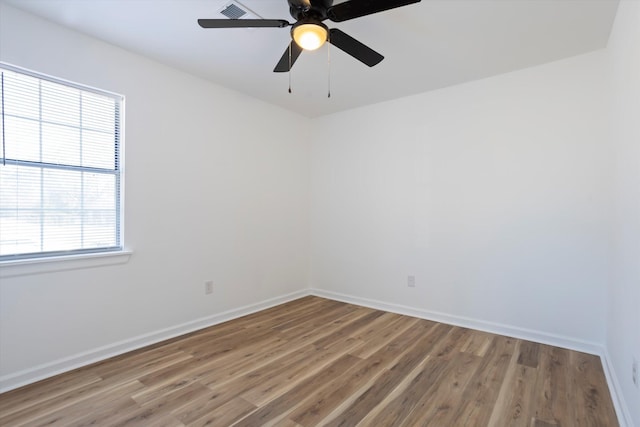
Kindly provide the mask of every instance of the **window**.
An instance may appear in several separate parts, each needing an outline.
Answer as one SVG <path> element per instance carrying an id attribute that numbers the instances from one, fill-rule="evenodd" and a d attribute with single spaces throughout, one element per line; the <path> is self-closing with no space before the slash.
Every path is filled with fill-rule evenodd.
<path id="1" fill-rule="evenodd" d="M 120 149 L 122 97 L 117 95 L 40 75 L 0 63 L 0 144 L 0 261 L 18 259 L 121 250 L 121 162 Z"/>

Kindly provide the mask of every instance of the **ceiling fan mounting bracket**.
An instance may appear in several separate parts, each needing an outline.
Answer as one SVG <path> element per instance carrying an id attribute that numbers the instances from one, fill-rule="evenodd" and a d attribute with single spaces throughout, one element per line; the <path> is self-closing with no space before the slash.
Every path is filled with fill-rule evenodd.
<path id="1" fill-rule="evenodd" d="M 298 0 L 288 0 L 290 7 L 290 14 L 295 20 L 314 19 L 320 21 L 326 20 L 328 18 L 327 11 L 333 4 L 333 0 L 308 0 L 304 1 Z"/>

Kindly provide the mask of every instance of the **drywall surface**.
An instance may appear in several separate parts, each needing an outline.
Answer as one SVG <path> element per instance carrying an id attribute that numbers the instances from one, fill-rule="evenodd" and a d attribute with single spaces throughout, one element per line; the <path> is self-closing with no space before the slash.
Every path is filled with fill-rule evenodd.
<path id="1" fill-rule="evenodd" d="M 186 323 L 306 289 L 308 245 L 308 144 L 298 137 L 307 126 L 308 119 L 204 81 L 27 14 L 0 3 L 0 61 L 125 95 L 125 244 L 133 253 L 128 263 L 90 268 L 74 262 L 71 270 L 28 275 L 29 267 L 20 267 L 21 274 L 10 278 L 17 269 L 3 267 L 0 276 L 0 378 L 10 379 L 18 372 L 27 380 L 31 369 L 79 355 Z M 205 297 L 204 282 L 214 281 L 214 293 Z"/>
<path id="2" fill-rule="evenodd" d="M 597 52 L 434 92 L 392 101 L 317 119 L 311 155 L 311 223 L 312 237 L 310 287 L 491 324 L 535 331 L 581 343 L 603 344 L 605 331 L 605 301 L 609 266 L 610 174 L 609 149 L 605 143 L 604 52 Z M 415 287 L 408 287 L 409 276 L 415 276 Z"/>
<path id="3" fill-rule="evenodd" d="M 607 336 L 606 343 L 609 361 L 613 367 L 618 385 L 629 409 L 634 424 L 640 426 L 640 384 L 636 388 L 632 381 L 632 366 L 633 356 L 640 364 L 640 1 L 621 1 L 607 51 L 611 70 L 610 80 L 612 93 L 611 120 L 611 143 L 615 151 L 614 172 L 613 272 L 609 290 Z"/>

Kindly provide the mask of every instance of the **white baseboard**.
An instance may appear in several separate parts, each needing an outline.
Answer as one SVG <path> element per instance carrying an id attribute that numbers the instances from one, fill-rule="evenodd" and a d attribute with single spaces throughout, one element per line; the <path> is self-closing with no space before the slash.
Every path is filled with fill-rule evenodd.
<path id="1" fill-rule="evenodd" d="M 596 355 L 602 355 L 602 346 L 597 343 L 579 340 L 569 337 L 498 323 L 485 321 L 428 310 L 364 298 L 318 289 L 311 289 L 311 294 L 318 296 L 368 307 L 443 323 L 512 337 L 574 350 Z"/>
<path id="2" fill-rule="evenodd" d="M 308 288 L 295 292 L 209 316 L 201 318 L 168 328 L 149 333 L 101 347 L 21 371 L 0 377 L 0 393 L 4 392 L 90 364 L 153 344 L 227 321 L 259 311 L 299 298 L 309 295 Z"/>
<path id="3" fill-rule="evenodd" d="M 621 427 L 633 427 L 633 421 L 624 397 L 616 372 L 611 363 L 611 358 L 606 348 L 604 348 L 602 354 L 600 355 L 605 375 L 618 418 Z"/>
<path id="4" fill-rule="evenodd" d="M 619 386 L 615 373 L 610 364 L 610 358 L 604 347 L 600 344 L 564 336 L 497 323 L 480 320 L 390 303 L 314 288 L 310 290 L 310 294 L 321 297 L 376 309 L 453 325 L 512 337 L 596 355 L 600 357 L 607 382 L 619 422 L 621 427 L 633 427 L 630 415 Z"/>

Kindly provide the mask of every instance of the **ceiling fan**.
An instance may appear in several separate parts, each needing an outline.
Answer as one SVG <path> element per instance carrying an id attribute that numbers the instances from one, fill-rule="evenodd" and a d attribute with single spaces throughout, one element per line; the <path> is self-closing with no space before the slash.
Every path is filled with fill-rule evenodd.
<path id="1" fill-rule="evenodd" d="M 422 0 L 350 0 L 333 6 L 333 0 L 288 0 L 290 14 L 297 21 L 292 24 L 286 20 L 270 19 L 199 19 L 198 24 L 203 28 L 244 28 L 267 27 L 282 28 L 292 26 L 291 32 L 292 40 L 274 69 L 274 72 L 288 72 L 301 54 L 303 50 L 315 50 L 321 46 L 327 41 L 363 63 L 371 67 L 385 59 L 382 55 L 337 28 L 329 28 L 321 22 L 327 19 L 334 22 L 341 22 L 419 2 Z"/>

